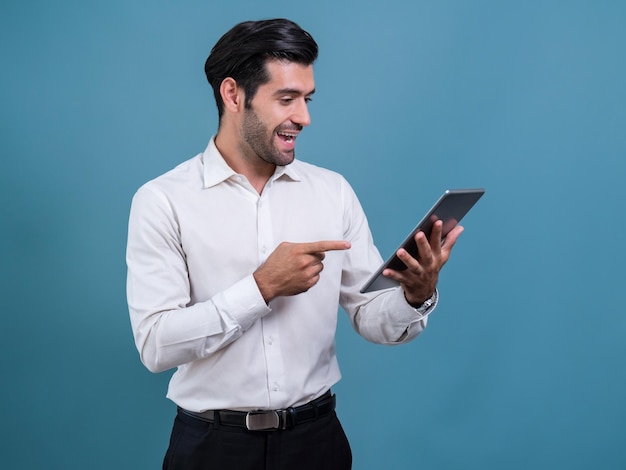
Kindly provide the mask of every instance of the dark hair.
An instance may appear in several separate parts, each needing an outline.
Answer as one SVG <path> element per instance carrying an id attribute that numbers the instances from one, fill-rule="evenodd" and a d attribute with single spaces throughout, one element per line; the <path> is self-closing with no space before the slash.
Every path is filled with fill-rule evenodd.
<path id="1" fill-rule="evenodd" d="M 257 21 L 247 21 L 238 24 L 220 38 L 213 48 L 205 63 L 205 71 L 207 79 L 212 87 L 218 109 L 219 119 L 223 116 L 224 104 L 219 91 L 223 80 L 228 77 L 233 78 L 245 93 L 245 106 L 249 108 L 252 100 L 259 86 L 268 82 L 270 78 L 265 66 L 267 60 L 277 59 L 309 65 L 316 60 L 318 53 L 318 46 L 310 34 L 302 29 L 295 23 L 286 19 L 273 19 Z"/>

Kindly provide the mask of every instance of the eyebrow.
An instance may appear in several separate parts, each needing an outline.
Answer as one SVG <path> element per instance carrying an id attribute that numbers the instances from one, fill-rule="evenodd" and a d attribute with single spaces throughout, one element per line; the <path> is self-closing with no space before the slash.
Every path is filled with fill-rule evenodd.
<path id="1" fill-rule="evenodd" d="M 301 90 L 293 88 L 284 88 L 278 90 L 274 92 L 274 95 L 282 95 L 286 94 L 293 95 L 301 95 L 310 96 L 314 94 L 315 93 L 315 89 L 308 93 L 303 93 Z"/>

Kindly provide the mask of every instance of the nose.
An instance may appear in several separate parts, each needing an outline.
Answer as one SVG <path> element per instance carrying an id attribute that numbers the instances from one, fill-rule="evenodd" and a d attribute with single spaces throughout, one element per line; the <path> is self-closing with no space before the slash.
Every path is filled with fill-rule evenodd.
<path id="1" fill-rule="evenodd" d="M 300 125 L 304 127 L 309 126 L 311 122 L 311 120 L 308 108 L 308 102 L 304 99 L 298 101 L 297 106 L 292 117 L 293 122 Z"/>

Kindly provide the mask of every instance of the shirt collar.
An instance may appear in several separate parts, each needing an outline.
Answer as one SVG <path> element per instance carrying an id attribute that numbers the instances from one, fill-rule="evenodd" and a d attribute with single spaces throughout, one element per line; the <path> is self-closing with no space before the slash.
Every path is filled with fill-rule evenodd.
<path id="1" fill-rule="evenodd" d="M 218 150 L 215 144 L 215 136 L 213 136 L 202 155 L 204 189 L 209 188 L 229 179 L 237 174 L 226 162 Z M 293 181 L 300 181 L 301 179 L 294 165 L 295 161 L 291 164 L 286 166 L 277 166 L 274 174 L 271 179 L 274 180 L 284 177 L 288 178 Z"/>

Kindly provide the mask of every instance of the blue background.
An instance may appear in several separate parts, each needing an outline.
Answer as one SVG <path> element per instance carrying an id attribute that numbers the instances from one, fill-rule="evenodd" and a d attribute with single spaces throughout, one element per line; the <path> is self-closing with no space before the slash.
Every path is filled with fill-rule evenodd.
<path id="1" fill-rule="evenodd" d="M 484 186 L 488 192 L 464 221 L 466 229 L 440 279 L 441 302 L 425 333 L 411 344 L 395 348 L 369 344 L 352 331 L 342 313 L 337 339 L 344 379 L 337 386 L 339 413 L 353 446 L 355 469 L 409 468 L 554 469 L 626 469 L 626 348 L 624 214 L 626 163 L 626 3 L 618 1 L 425 1 L 345 2 L 334 0 L 298 3 L 283 1 L 3 1 L 0 10 L 0 133 L 2 153 L 0 235 L 2 311 L 0 353 L 2 360 L 0 451 L 5 469 L 159 469 L 175 409 L 164 397 L 170 373 L 153 375 L 142 367 L 133 343 L 125 302 L 125 235 L 130 198 L 139 185 L 203 150 L 216 125 L 216 109 L 203 73 L 203 62 L 217 38 L 238 21 L 283 16 L 296 20 L 316 38 L 322 51 L 315 68 L 317 92 L 311 107 L 313 124 L 299 139 L 299 158 L 342 172 L 359 194 L 383 257 L 387 255 L 445 188 Z"/>

